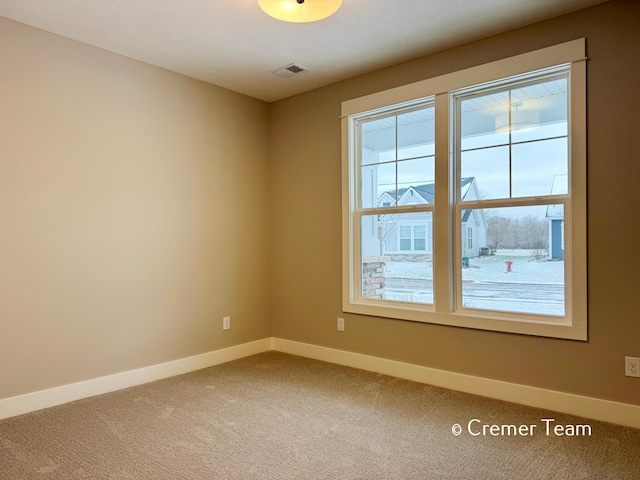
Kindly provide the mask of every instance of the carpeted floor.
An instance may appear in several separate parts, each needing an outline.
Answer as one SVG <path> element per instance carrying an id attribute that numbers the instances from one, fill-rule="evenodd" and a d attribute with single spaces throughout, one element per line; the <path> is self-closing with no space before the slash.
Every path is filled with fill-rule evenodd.
<path id="1" fill-rule="evenodd" d="M 208 369 L 0 421 L 0 479 L 139 479 L 368 479 L 461 479 L 640 479 L 640 430 L 632 429 L 503 402 L 275 352 L 269 352 Z M 491 435 L 490 425 L 535 425 L 532 436 L 530 427 L 523 427 L 517 435 Z M 558 437 L 554 432 L 555 425 L 568 426 L 563 431 L 580 435 Z M 452 432 L 453 425 L 460 424 L 462 433 L 456 437 Z"/>

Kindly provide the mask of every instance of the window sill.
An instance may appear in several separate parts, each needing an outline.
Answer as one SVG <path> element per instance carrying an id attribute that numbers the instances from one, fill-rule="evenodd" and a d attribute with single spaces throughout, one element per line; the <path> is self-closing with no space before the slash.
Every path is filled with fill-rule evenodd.
<path id="1" fill-rule="evenodd" d="M 573 322 L 565 317 L 529 318 L 515 314 L 501 312 L 499 316 L 491 312 L 485 315 L 483 312 L 471 313 L 469 311 L 444 313 L 435 311 L 433 305 L 403 304 L 394 305 L 390 302 L 370 301 L 353 302 L 343 305 L 344 312 L 399 320 L 482 330 L 575 340 L 586 341 L 587 335 L 586 320 Z"/>

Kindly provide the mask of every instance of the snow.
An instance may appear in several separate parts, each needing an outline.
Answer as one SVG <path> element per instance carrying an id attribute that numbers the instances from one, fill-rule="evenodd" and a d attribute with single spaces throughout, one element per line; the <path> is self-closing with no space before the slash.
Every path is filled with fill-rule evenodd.
<path id="1" fill-rule="evenodd" d="M 551 261 L 547 259 L 535 260 L 532 256 L 512 255 L 514 254 L 504 255 L 502 251 L 499 254 L 487 257 L 475 257 L 469 258 L 469 268 L 462 268 L 462 276 L 463 282 L 492 282 L 508 284 L 539 284 L 564 285 L 564 261 Z M 511 272 L 507 272 L 507 264 L 508 260 L 512 261 Z"/>
<path id="2" fill-rule="evenodd" d="M 548 259 L 535 259 L 530 250 L 499 250 L 496 255 L 485 257 L 469 257 L 469 267 L 462 267 L 462 302 L 465 308 L 559 316 L 564 316 L 564 261 L 552 261 Z M 427 304 L 433 304 L 433 269 L 432 262 L 394 262 L 386 262 L 386 284 L 385 299 Z M 511 272 L 507 272 L 507 261 L 512 261 Z"/>

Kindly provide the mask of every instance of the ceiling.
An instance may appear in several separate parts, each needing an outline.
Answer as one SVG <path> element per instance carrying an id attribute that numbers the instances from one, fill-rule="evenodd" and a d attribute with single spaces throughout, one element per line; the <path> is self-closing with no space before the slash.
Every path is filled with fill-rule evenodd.
<path id="1" fill-rule="evenodd" d="M 315 23 L 295 24 L 278 21 L 265 15 L 254 0 L 0 0 L 0 15 L 17 21 L 266 101 L 274 101 L 354 76 L 468 42 L 602 3 L 609 0 L 344 0 L 341 9 L 333 16 Z M 278 77 L 272 71 L 295 62 L 308 70 L 287 78 Z"/>

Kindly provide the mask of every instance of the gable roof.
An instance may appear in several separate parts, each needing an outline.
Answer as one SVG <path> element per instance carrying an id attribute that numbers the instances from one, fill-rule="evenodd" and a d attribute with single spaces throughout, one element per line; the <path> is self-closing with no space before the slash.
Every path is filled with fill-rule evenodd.
<path id="1" fill-rule="evenodd" d="M 397 199 L 400 200 L 407 192 L 412 191 L 419 195 L 423 199 L 424 203 L 434 203 L 435 197 L 435 185 L 432 181 L 432 183 L 418 185 L 397 189 Z M 462 199 L 464 199 L 469 191 L 471 184 L 475 181 L 475 177 L 466 177 L 461 180 Z M 395 191 L 392 190 L 383 192 L 378 198 L 378 205 L 385 195 L 392 199 L 395 198 Z"/>

